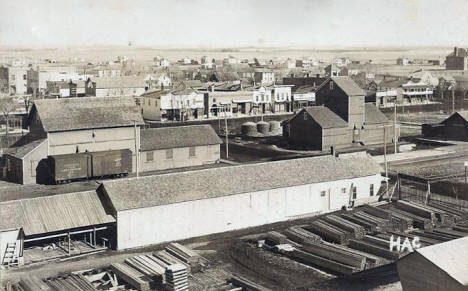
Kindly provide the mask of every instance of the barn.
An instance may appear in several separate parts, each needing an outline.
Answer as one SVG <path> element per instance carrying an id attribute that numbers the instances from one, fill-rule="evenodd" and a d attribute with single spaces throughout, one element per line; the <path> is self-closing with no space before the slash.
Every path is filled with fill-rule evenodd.
<path id="1" fill-rule="evenodd" d="M 221 140 L 210 125 L 193 125 L 191 126 L 183 126 L 147 129 L 141 130 L 140 135 L 141 142 L 140 147 L 140 159 L 141 163 L 140 168 L 141 172 L 195 166 L 214 163 L 220 160 L 220 148 Z"/>
<path id="2" fill-rule="evenodd" d="M 401 284 L 404 290 L 418 291 L 435 290 L 464 290 L 468 290 L 468 237 L 462 238 L 418 249 L 396 262 Z"/>
<path id="3" fill-rule="evenodd" d="M 377 193 L 381 185 L 380 166 L 367 155 L 343 157 L 326 156 L 253 164 L 247 164 L 211 169 L 207 169 L 109 181 L 105 181 L 98 190 L 106 204 L 117 221 L 117 249 L 121 250 L 131 248 L 251 227 L 308 216 L 340 209 L 354 201 L 354 205 L 378 201 Z"/>
<path id="4" fill-rule="evenodd" d="M 306 107 L 288 121 L 289 138 L 290 142 L 297 145 L 306 145 L 321 150 L 327 150 L 332 147 L 336 148 L 351 147 L 352 140 L 351 131 L 348 126 L 348 123 L 329 109 L 329 108 L 321 106 Z"/>
<path id="5" fill-rule="evenodd" d="M 429 137 L 440 136 L 447 139 L 466 141 L 468 141 L 468 111 L 458 111 L 449 116 L 445 120 L 438 124 L 423 124 L 422 132 L 425 137 Z"/>

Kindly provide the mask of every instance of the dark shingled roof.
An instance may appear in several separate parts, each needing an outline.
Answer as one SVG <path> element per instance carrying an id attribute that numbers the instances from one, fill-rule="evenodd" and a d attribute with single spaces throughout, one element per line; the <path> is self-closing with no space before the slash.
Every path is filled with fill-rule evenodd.
<path id="1" fill-rule="evenodd" d="M 116 211 L 177 203 L 187 201 L 212 198 L 244 193 L 246 193 L 331 181 L 376 175 L 381 172 L 380 166 L 369 156 L 352 156 L 344 158 L 339 158 L 331 156 L 316 157 L 254 164 L 247 164 L 211 169 L 175 173 L 160 175 L 105 181 L 101 189 L 108 195 Z"/>
<path id="2" fill-rule="evenodd" d="M 52 196 L 10 201 L 0 203 L 0 230 L 16 228 L 23 228 L 25 235 L 32 235 L 58 231 L 68 229 L 115 222 L 115 218 L 107 214 L 96 191 L 86 191 Z"/>
<path id="3" fill-rule="evenodd" d="M 47 140 L 46 139 L 46 138 L 42 136 L 29 133 L 21 138 L 9 148 L 7 148 L 4 152 L 4 154 L 6 154 L 10 155 L 19 159 L 21 159 L 27 155 L 29 153 L 35 149 L 42 143 Z"/>
<path id="4" fill-rule="evenodd" d="M 387 123 L 389 122 L 385 115 L 373 104 L 369 103 L 365 103 L 365 123 L 368 124 L 372 124 L 378 123 L 376 124 L 383 123 Z"/>
<path id="5" fill-rule="evenodd" d="M 135 120 L 137 125 L 143 125 L 144 123 L 141 114 L 136 105 L 133 97 L 98 97 L 96 98 L 87 97 L 83 98 L 72 98 L 35 100 L 33 110 L 36 109 L 43 126 L 45 132 L 65 131 L 70 130 L 116 127 L 127 126 L 133 126 Z"/>
<path id="6" fill-rule="evenodd" d="M 308 112 L 311 117 L 323 128 L 327 128 L 346 127 L 348 126 L 348 123 L 328 108 L 323 106 L 311 106 L 313 107 L 308 107 L 304 109 L 304 110 Z"/>
<path id="7" fill-rule="evenodd" d="M 159 128 L 145 129 L 140 131 L 140 147 L 142 151 L 187 147 L 209 145 L 221 144 L 222 140 L 218 136 L 214 130 L 210 125 L 194 125 L 190 126 L 182 126 Z"/>
<path id="8" fill-rule="evenodd" d="M 336 85 L 342 89 L 348 96 L 361 96 L 366 94 L 364 90 L 358 86 L 354 80 L 347 76 L 339 76 L 337 77 L 331 77 L 330 79 L 334 81 Z M 325 83 L 329 83 L 325 81 L 322 85 L 322 87 Z"/>

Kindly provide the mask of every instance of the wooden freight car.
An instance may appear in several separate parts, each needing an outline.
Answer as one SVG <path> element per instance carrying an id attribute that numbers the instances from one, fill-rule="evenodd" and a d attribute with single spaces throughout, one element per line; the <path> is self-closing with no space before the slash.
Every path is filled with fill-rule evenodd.
<path id="1" fill-rule="evenodd" d="M 104 177 L 118 177 L 126 175 L 132 171 L 132 154 L 130 150 L 126 149 L 124 150 L 116 150 L 97 152 L 89 152 L 72 154 L 54 155 L 48 157 L 48 165 L 50 172 L 52 181 L 57 184 L 67 183 L 72 181 Z"/>

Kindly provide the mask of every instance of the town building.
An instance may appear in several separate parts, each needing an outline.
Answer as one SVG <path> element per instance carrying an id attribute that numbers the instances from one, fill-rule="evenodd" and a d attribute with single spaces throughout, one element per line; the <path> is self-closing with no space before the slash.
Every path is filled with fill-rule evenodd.
<path id="1" fill-rule="evenodd" d="M 311 85 L 302 85 L 300 86 L 295 86 L 293 87 L 292 98 L 292 109 L 293 111 L 306 107 L 310 106 L 315 105 L 315 89 L 317 88 Z"/>
<path id="2" fill-rule="evenodd" d="M 27 71 L 27 94 L 43 95 L 46 93 L 47 87 L 47 81 L 62 81 L 79 80 L 81 77 L 77 72 L 75 67 L 69 66 L 38 66 L 37 69 L 31 68 Z"/>
<path id="3" fill-rule="evenodd" d="M 261 87 L 255 88 L 253 90 L 253 98 L 251 106 L 251 111 L 255 111 L 252 113 L 262 113 L 271 112 L 272 110 L 272 92 L 270 88 L 263 86 L 259 86 Z"/>
<path id="4" fill-rule="evenodd" d="M 399 57 L 398 59 L 397 57 L 396 64 L 402 66 L 406 66 L 410 64 L 410 62 L 408 58 L 403 57 Z"/>
<path id="5" fill-rule="evenodd" d="M 22 95 L 27 94 L 27 86 L 28 82 L 27 79 L 29 67 L 19 66 L 13 66 L 7 68 L 8 72 L 9 94 L 14 95 Z"/>
<path id="6" fill-rule="evenodd" d="M 468 52 L 467 50 L 462 48 L 454 47 L 454 48 L 453 52 L 446 56 L 445 62 L 446 68 L 446 70 L 461 70 L 465 71 L 468 70 Z"/>
<path id="7" fill-rule="evenodd" d="M 143 94 L 147 89 L 148 91 L 148 86 L 145 81 L 143 77 L 133 76 L 121 76 L 119 77 L 99 77 L 89 78 L 86 82 L 86 87 L 85 91 L 87 96 L 104 97 L 129 96 L 139 96 Z"/>
<path id="8" fill-rule="evenodd" d="M 292 96 L 291 89 L 292 85 L 275 85 L 272 89 L 272 111 L 276 113 L 279 112 L 291 112 L 292 110 Z"/>
<path id="9" fill-rule="evenodd" d="M 139 126 L 145 125 L 132 97 L 120 97 L 118 98 L 68 98 L 35 100 L 29 116 L 30 133 L 21 139 L 4 153 L 7 177 L 10 181 L 23 184 L 40 183 L 47 183 L 47 172 L 42 167 L 46 158 L 51 155 L 58 155 L 128 149 L 134 153 L 138 146 L 140 134 Z M 133 171 L 135 171 L 136 155 L 133 153 Z"/>
<path id="10" fill-rule="evenodd" d="M 47 81 L 46 83 L 47 85 L 47 89 L 45 94 L 52 97 L 62 98 L 65 97 L 72 97 L 71 93 L 72 91 L 76 92 L 76 84 L 71 81 Z"/>
<path id="11" fill-rule="evenodd" d="M 298 217 L 311 216 L 336 210 L 349 206 L 352 201 L 355 206 L 377 201 L 382 179 L 380 166 L 368 156 L 358 156 L 342 157 L 325 156 L 319 157 L 232 166 L 159 175 L 109 181 L 105 181 L 98 190 L 109 205 L 110 211 L 117 221 L 116 238 L 118 250 L 132 248 L 251 227 L 288 220 Z"/>
<path id="12" fill-rule="evenodd" d="M 9 88 L 9 68 L 5 66 L 0 66 L 0 93 L 4 93 L 9 94 L 10 89 Z"/>
<path id="13" fill-rule="evenodd" d="M 346 67 L 340 67 L 334 63 L 325 67 L 325 76 L 327 77 L 344 76 L 348 76 L 348 68 Z"/>
<path id="14" fill-rule="evenodd" d="M 468 141 L 468 111 L 459 111 L 452 114 L 440 123 L 432 124 L 422 124 L 422 134 L 426 137 L 440 137 L 445 139 L 452 140 Z"/>
<path id="15" fill-rule="evenodd" d="M 140 159 L 141 163 L 140 170 L 143 172 L 203 165 L 215 163 L 220 160 L 220 145 L 222 142 L 210 125 L 194 125 L 190 126 L 185 126 L 154 128 L 141 130 Z"/>
<path id="16" fill-rule="evenodd" d="M 396 262 L 398 273 L 403 290 L 468 290 L 468 266 L 466 263 L 468 260 L 468 237 L 461 238 L 417 249 L 402 258 Z"/>
<path id="17" fill-rule="evenodd" d="M 213 87 L 213 91 L 209 91 L 204 93 L 204 115 L 208 117 L 214 117 L 219 115 L 222 117 L 226 116 L 229 117 L 235 115 L 244 114 L 248 114 L 249 112 L 253 94 L 252 91 L 216 91 Z M 245 104 L 250 104 L 246 107 Z"/>
<path id="18" fill-rule="evenodd" d="M 255 69 L 255 71 L 253 77 L 256 85 L 273 85 L 275 82 L 275 76 L 274 72 L 269 70 L 263 69 Z"/>

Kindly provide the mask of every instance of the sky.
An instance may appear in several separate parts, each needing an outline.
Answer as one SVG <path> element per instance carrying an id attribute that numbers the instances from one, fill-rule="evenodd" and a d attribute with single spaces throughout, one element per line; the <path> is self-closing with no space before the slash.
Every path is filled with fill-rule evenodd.
<path id="1" fill-rule="evenodd" d="M 241 47 L 248 46 L 271 47 L 339 47 L 424 46 L 468 46 L 468 0 L 269 0 L 0 0 L 0 47 L 24 47 L 29 48 L 52 47 L 77 47 L 123 45 L 161 47 Z"/>

